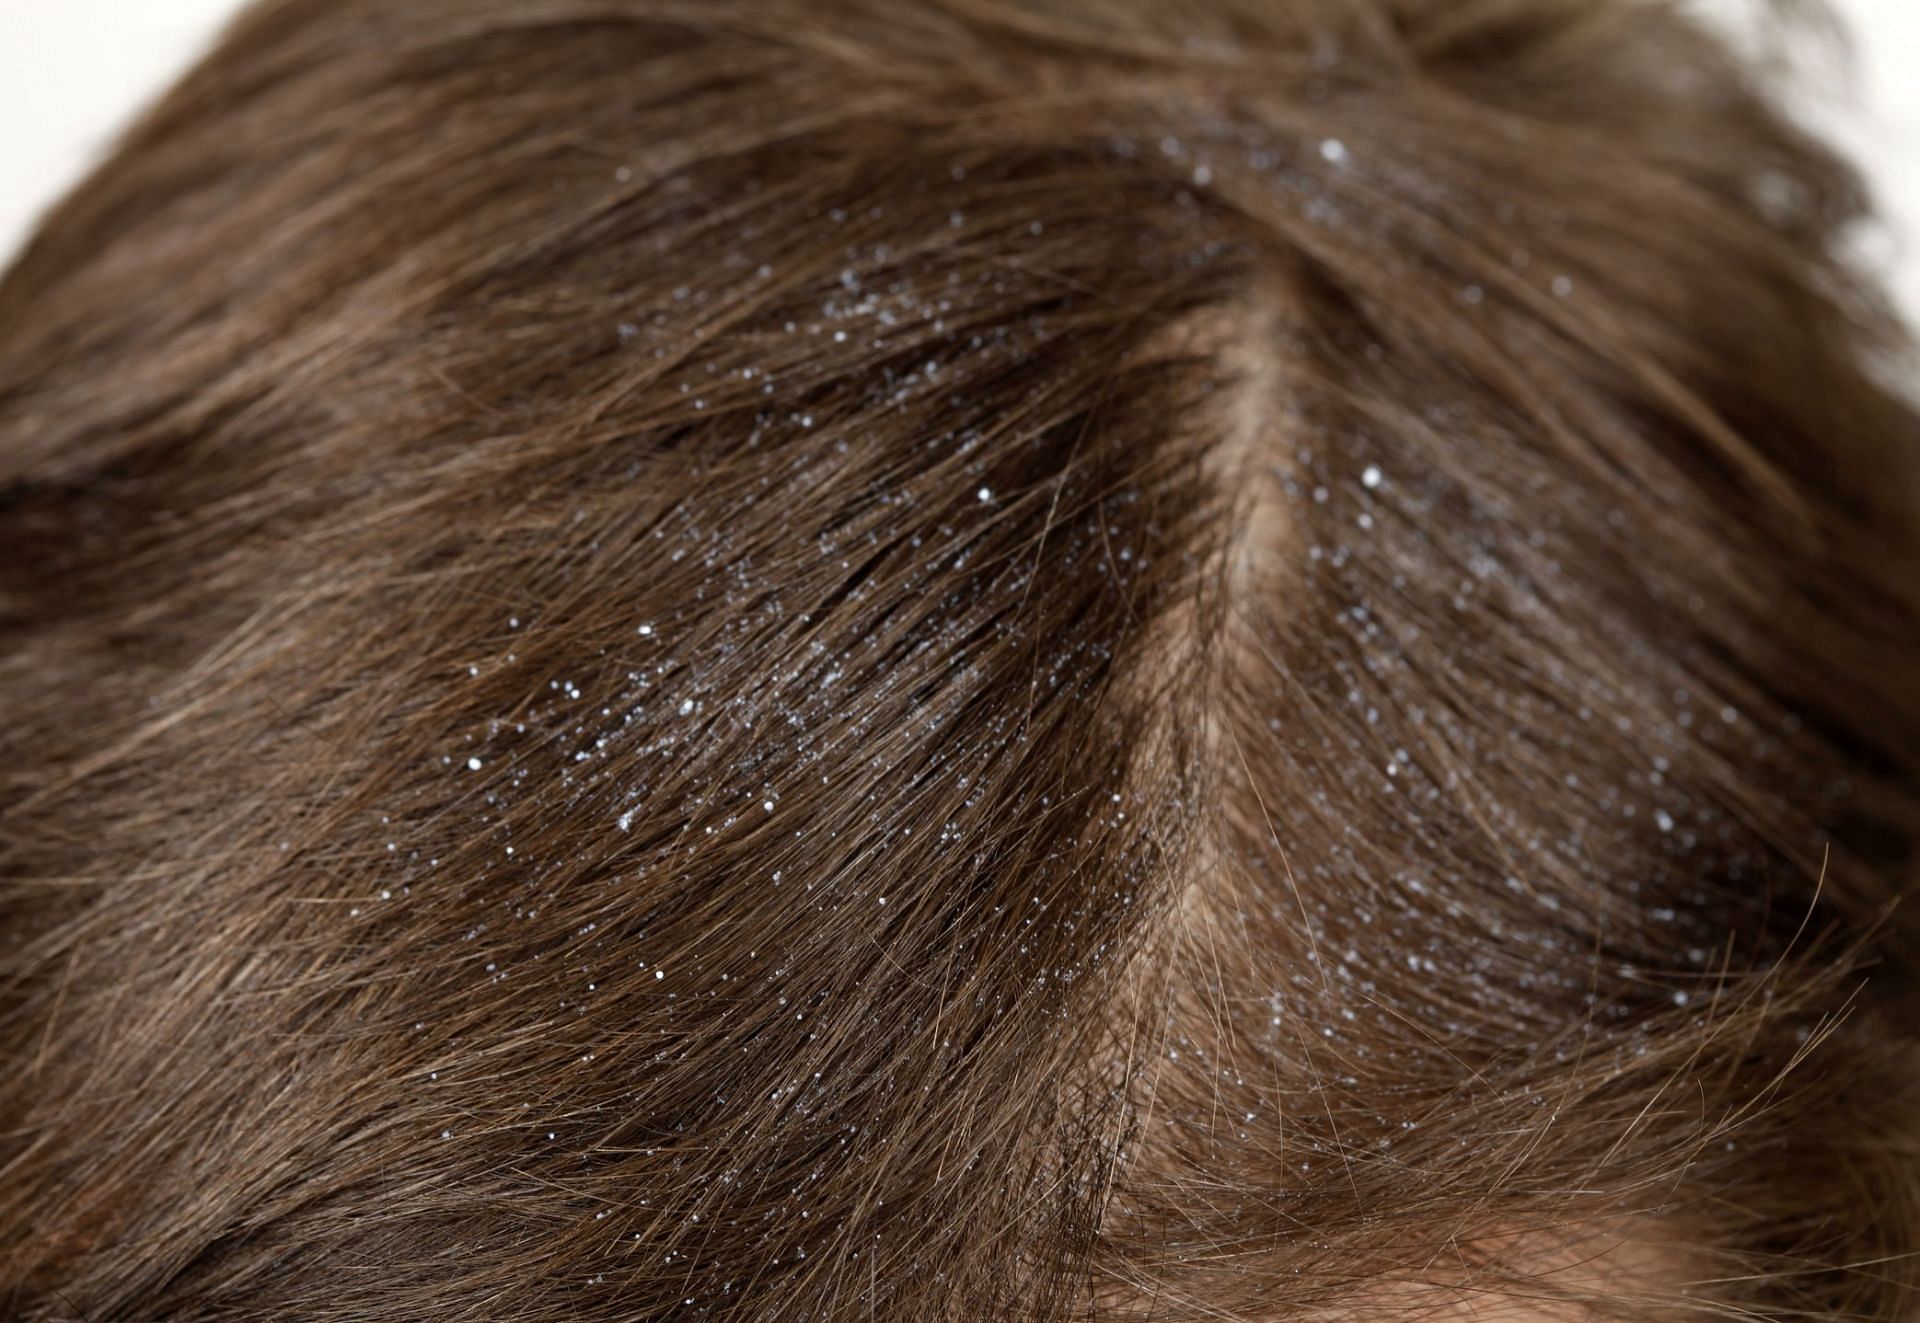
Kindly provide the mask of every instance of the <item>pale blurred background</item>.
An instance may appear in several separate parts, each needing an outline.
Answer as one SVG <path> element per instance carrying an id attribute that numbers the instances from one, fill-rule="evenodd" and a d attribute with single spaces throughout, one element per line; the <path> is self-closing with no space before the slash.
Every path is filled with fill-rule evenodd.
<path id="1" fill-rule="evenodd" d="M 0 263 L 8 259 L 38 214 L 100 156 L 124 119 L 181 71 L 239 5 L 238 0 L 0 0 Z M 1828 66 L 1808 110 L 1868 166 L 1890 226 L 1861 238 L 1867 260 L 1887 271 L 1911 320 L 1920 325 L 1920 0 L 1830 0 L 1853 30 L 1855 65 L 1850 73 Z M 1766 0 L 1690 0 L 1737 25 Z"/>

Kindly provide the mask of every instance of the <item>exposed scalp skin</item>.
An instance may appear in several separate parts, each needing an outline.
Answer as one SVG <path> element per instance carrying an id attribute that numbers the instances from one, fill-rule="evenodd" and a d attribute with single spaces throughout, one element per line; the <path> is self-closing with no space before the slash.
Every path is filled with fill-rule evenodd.
<path id="1" fill-rule="evenodd" d="M 23 1320 L 404 1319 L 1891 1319 L 1914 1316 L 1920 1230 L 1911 889 L 1920 699 L 1914 412 L 1880 381 L 1911 349 L 1836 249 L 1863 202 L 1853 175 L 1774 111 L 1764 76 L 1670 6 L 1643 0 L 928 0 L 285 0 L 257 5 L 47 221 L 0 289 L 0 1313 Z"/>

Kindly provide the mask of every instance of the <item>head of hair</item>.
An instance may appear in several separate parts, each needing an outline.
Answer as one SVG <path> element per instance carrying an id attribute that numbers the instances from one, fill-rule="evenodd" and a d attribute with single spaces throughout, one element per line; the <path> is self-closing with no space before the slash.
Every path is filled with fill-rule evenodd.
<path id="1" fill-rule="evenodd" d="M 1864 201 L 1856 177 L 1775 105 L 1775 70 L 1654 0 L 700 0 L 271 0 L 256 5 L 49 218 L 0 285 L 0 1291 L 15 1319 L 842 1319 L 1895 1318 L 1915 1303 L 1920 1221 L 1910 882 L 1920 795 L 1920 563 L 1914 411 L 1887 382 L 1910 350 L 1843 253 Z"/>

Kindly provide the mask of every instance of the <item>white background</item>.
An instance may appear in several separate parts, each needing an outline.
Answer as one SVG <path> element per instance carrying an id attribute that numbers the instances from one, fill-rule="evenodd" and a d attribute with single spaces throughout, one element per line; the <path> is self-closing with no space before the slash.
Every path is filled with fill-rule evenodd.
<path id="1" fill-rule="evenodd" d="M 238 7 L 237 0 L 0 0 L 0 264 L 7 259 L 39 213 L 100 157 L 120 123 L 182 70 Z M 1868 259 L 1888 271 L 1911 319 L 1920 324 L 1920 0 L 1830 0 L 1854 30 L 1856 64 L 1850 72 L 1825 78 L 1810 109 L 1868 167 L 1890 227 L 1865 239 Z M 1693 0 L 1712 11 L 1750 11 L 1757 0 Z"/>

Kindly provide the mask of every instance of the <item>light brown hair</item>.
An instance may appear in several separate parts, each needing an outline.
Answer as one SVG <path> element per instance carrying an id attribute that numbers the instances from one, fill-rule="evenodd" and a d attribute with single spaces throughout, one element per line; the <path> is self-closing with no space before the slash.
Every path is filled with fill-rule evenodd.
<path id="1" fill-rule="evenodd" d="M 1652 0 L 410 0 L 259 3 L 48 220 L 0 286 L 0 1311 L 17 1319 L 1900 1319 L 1913 1310 L 1920 1242 L 1910 890 L 1920 729 L 1914 412 L 1882 383 L 1912 360 L 1880 301 L 1836 255 L 1863 202 L 1855 177 L 1774 108 L 1767 70 Z"/>

